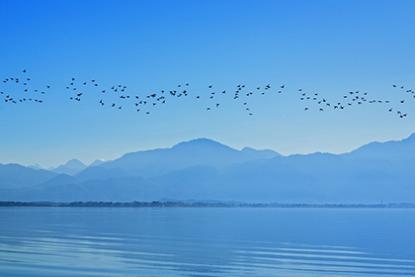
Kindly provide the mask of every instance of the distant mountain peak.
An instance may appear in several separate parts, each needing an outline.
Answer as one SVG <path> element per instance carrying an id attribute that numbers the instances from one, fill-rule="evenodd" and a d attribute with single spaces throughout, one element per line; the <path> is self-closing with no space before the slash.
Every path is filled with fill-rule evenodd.
<path id="1" fill-rule="evenodd" d="M 241 151 L 248 152 L 267 152 L 276 154 L 280 155 L 278 153 L 273 150 L 269 149 L 258 149 L 251 147 L 245 147 L 241 149 Z"/>
<path id="2" fill-rule="evenodd" d="M 72 159 L 61 165 L 51 170 L 53 171 L 53 172 L 62 174 L 73 175 L 71 176 L 75 175 L 86 168 L 87 166 L 79 160 L 77 159 Z"/>
<path id="3" fill-rule="evenodd" d="M 77 159 L 72 159 L 68 161 L 64 164 L 66 166 L 77 167 L 81 166 L 79 167 L 85 167 L 86 165 L 84 163 Z"/>
<path id="4" fill-rule="evenodd" d="M 241 151 L 241 152 L 246 154 L 249 155 L 257 156 L 259 158 L 265 159 L 278 157 L 282 155 L 270 149 L 257 149 L 250 147 L 244 147 Z"/>
<path id="5" fill-rule="evenodd" d="M 217 141 L 211 139 L 205 138 L 197 138 L 187 141 L 181 142 L 177 144 L 172 147 L 173 149 L 178 148 L 183 148 L 202 147 L 216 147 L 221 148 L 232 149 L 232 148 Z"/>

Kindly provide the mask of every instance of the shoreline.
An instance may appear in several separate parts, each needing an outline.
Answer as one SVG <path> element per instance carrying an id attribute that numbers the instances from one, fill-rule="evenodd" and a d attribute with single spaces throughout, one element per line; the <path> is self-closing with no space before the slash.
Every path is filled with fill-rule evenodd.
<path id="1" fill-rule="evenodd" d="M 319 204 L 305 203 L 259 203 L 237 202 L 230 202 L 184 201 L 159 201 L 143 202 L 139 201 L 127 202 L 86 201 L 66 202 L 60 202 L 38 201 L 34 202 L 16 201 L 0 201 L 0 207 L 45 207 L 43 208 L 65 207 L 69 208 L 73 207 L 96 208 L 323 208 L 346 209 L 356 208 L 365 209 L 377 208 L 378 209 L 415 209 L 415 203 L 389 203 L 367 204 L 357 203 L 353 204 L 337 203 L 323 203 Z"/>

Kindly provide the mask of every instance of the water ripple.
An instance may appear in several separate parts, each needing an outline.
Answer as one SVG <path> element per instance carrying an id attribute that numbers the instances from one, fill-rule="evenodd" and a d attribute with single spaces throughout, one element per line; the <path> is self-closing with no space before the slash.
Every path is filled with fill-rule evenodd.
<path id="1" fill-rule="evenodd" d="M 388 256 L 384 253 L 377 253 L 371 249 L 339 244 L 308 244 L 266 239 L 257 240 L 258 236 L 247 237 L 225 236 L 215 229 L 200 235 L 195 235 L 194 231 L 187 233 L 182 231 L 174 233 L 170 231 L 156 233 L 133 231 L 100 230 L 77 227 L 70 229 L 48 228 L 43 227 L 27 232 L 11 232 L 7 226 L 0 227 L 0 276 L 18 276 L 22 277 L 53 276 L 170 276 L 226 277 L 233 276 L 274 276 L 295 277 L 311 276 L 315 277 L 348 276 L 358 277 L 377 276 L 415 276 L 415 260 L 407 257 Z"/>

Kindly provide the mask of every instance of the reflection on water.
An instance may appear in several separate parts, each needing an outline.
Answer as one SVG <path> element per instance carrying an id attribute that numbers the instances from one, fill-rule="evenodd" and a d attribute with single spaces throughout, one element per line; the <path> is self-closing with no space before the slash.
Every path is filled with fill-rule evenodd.
<path id="1" fill-rule="evenodd" d="M 2 208 L 0 212 L 0 276 L 292 276 L 415 276 L 415 239 L 412 234 L 415 226 L 415 211 L 409 210 L 264 209 L 204 208 L 163 209 L 51 208 Z"/>

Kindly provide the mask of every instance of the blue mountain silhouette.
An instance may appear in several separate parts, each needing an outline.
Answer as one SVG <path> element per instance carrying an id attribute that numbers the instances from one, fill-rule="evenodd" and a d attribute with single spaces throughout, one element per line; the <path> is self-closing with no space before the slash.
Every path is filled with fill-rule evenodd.
<path id="1" fill-rule="evenodd" d="M 398 202 L 412 202 L 415 196 L 415 190 L 413 165 L 415 161 L 415 134 L 401 141 L 377 142 L 370 143 L 351 152 L 339 155 L 324 153 L 284 156 L 270 150 L 257 150 L 250 148 L 238 150 L 215 141 L 203 138 L 180 143 L 170 148 L 141 151 L 126 154 L 117 159 L 90 166 L 73 176 L 28 168 L 16 165 L 0 165 L 0 200 L 93 201 L 145 201 L 169 199 L 174 200 L 210 200 L 263 202 L 360 203 Z"/>

